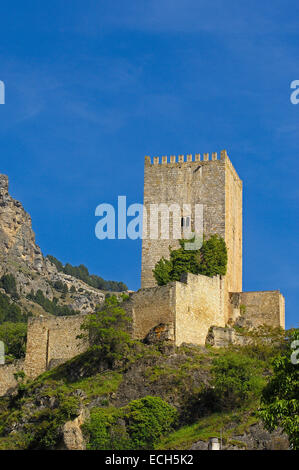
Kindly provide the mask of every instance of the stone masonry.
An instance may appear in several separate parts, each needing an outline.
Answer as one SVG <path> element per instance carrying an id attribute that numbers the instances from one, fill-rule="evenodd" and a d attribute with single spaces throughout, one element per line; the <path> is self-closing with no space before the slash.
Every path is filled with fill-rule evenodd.
<path id="1" fill-rule="evenodd" d="M 173 337 L 175 344 L 179 345 L 184 342 L 198 344 L 205 344 L 207 334 L 211 325 L 225 326 L 223 310 L 224 304 L 224 281 L 218 276 L 211 278 L 204 276 L 187 273 L 182 277 L 181 282 L 172 282 L 164 286 L 144 289 L 132 294 L 124 306 L 133 319 L 133 334 L 135 338 L 143 340 L 151 329 L 159 324 L 165 324 L 172 325 Z"/>
<path id="2" fill-rule="evenodd" d="M 80 327 L 84 319 L 85 315 L 75 315 L 73 316 L 64 316 L 58 317 L 54 316 L 40 317 L 30 317 L 28 321 L 27 343 L 25 359 L 16 361 L 11 364 L 0 365 L 0 397 L 18 385 L 14 374 L 22 370 L 28 378 L 33 379 L 45 371 L 65 362 L 75 356 L 85 351 L 89 345 L 88 341 L 76 337 L 82 333 Z"/>
<path id="3" fill-rule="evenodd" d="M 279 291 L 249 292 L 242 292 L 242 183 L 225 150 L 222 150 L 219 160 L 216 153 L 212 153 L 212 159 L 208 154 L 204 154 L 202 159 L 200 154 L 164 157 L 145 157 L 144 198 L 145 213 L 143 223 L 144 234 L 142 248 L 142 257 L 141 290 L 131 296 L 130 306 L 134 321 L 134 335 L 141 339 L 149 328 L 153 328 L 159 323 L 169 323 L 170 311 L 173 315 L 174 335 L 175 344 L 179 345 L 183 342 L 192 342 L 198 344 L 205 344 L 207 334 L 211 325 L 220 328 L 237 321 L 246 327 L 256 327 L 264 324 L 274 327 L 285 327 L 285 309 L 284 298 Z M 228 254 L 227 272 L 224 277 L 211 279 L 203 276 L 189 276 L 179 282 L 156 288 L 153 273 L 154 266 L 162 257 L 169 258 L 169 246 L 173 249 L 179 247 L 178 240 L 173 237 L 172 215 L 170 209 L 169 240 L 163 237 L 162 226 L 165 213 L 162 205 L 180 204 L 182 218 L 185 217 L 184 204 L 190 204 L 193 212 L 194 204 L 201 204 L 203 208 L 203 230 L 206 237 L 215 234 L 222 236 L 226 243 Z M 149 215 L 153 204 L 161 206 L 158 235 L 154 238 L 149 236 L 152 221 Z M 191 228 L 194 232 L 194 213 L 190 212 Z M 212 282 L 219 283 L 218 288 L 212 287 Z"/>
<path id="4" fill-rule="evenodd" d="M 85 315 L 74 315 L 76 316 L 54 317 L 33 317 L 29 318 L 28 325 L 27 344 L 24 371 L 29 378 L 33 378 L 37 376 L 48 369 L 60 364 L 83 352 L 87 349 L 88 345 L 84 340 L 76 338 L 82 333 L 80 327 L 84 319 Z"/>
<path id="5" fill-rule="evenodd" d="M 145 157 L 144 184 L 144 205 L 147 217 L 143 218 L 144 232 L 147 236 L 143 238 L 142 255 L 141 288 L 154 287 L 155 281 L 152 271 L 156 264 L 162 257 L 169 258 L 169 248 L 179 248 L 178 240 L 173 238 L 172 214 L 170 212 L 170 222 L 169 239 L 163 239 L 161 233 L 161 219 L 164 214 L 160 212 L 160 225 L 157 239 L 149 238 L 151 223 L 149 216 L 152 204 L 180 204 L 182 216 L 184 215 L 184 204 L 190 204 L 192 209 L 191 218 L 191 228 L 194 228 L 194 210 L 195 204 L 203 204 L 203 213 L 204 233 L 207 238 L 214 233 L 223 237 L 226 243 L 228 251 L 228 265 L 225 279 L 226 287 L 226 303 L 224 309 L 226 320 L 228 319 L 228 292 L 242 292 L 242 182 L 233 167 L 225 151 L 221 151 L 221 158 L 217 160 L 217 153 L 212 153 L 212 159 L 209 159 L 209 154 L 204 154 L 202 161 L 200 154 L 196 154 L 193 160 L 192 155 L 187 155 L 186 162 L 184 156 L 180 155 L 177 161 L 175 156 L 171 156 L 169 162 L 166 156 L 162 157 L 161 164 L 159 158 L 155 156 L 152 164 L 150 157 Z"/>

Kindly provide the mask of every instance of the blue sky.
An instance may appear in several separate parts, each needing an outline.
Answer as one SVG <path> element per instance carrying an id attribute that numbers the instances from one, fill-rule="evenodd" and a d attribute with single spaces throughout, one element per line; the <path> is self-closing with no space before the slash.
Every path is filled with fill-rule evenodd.
<path id="1" fill-rule="evenodd" d="M 0 172 L 9 174 L 11 194 L 21 201 L 32 217 L 36 238 L 44 254 L 53 254 L 64 262 L 87 265 L 90 271 L 108 279 L 123 280 L 132 290 L 140 287 L 141 242 L 130 240 L 97 240 L 94 234 L 96 206 L 102 202 L 115 203 L 118 195 L 127 195 L 128 202 L 142 202 L 144 155 L 163 155 L 211 152 L 226 149 L 244 184 L 244 290 L 263 290 L 280 289 L 286 298 L 287 326 L 295 326 L 298 321 L 299 256 L 298 251 L 299 106 L 290 103 L 290 82 L 299 78 L 299 5 L 297 1 L 274 0 L 270 2 L 252 1 L 153 0 L 113 1 L 15 1 L 1 3 L 0 50 L 0 79 L 6 84 L 6 104 L 0 106 Z"/>

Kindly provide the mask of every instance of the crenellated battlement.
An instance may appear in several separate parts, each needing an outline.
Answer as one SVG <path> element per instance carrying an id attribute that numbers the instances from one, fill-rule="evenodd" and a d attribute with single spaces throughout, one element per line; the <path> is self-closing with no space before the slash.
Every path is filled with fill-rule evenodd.
<path id="1" fill-rule="evenodd" d="M 217 152 L 212 152 L 211 155 L 208 153 L 203 153 L 203 155 L 198 153 L 194 155 L 190 154 L 184 155 L 171 155 L 169 156 L 165 155 L 160 157 L 155 155 L 152 160 L 150 156 L 145 156 L 145 165 L 151 164 L 156 165 L 178 164 L 194 162 L 205 161 L 211 161 L 220 160 L 225 161 L 229 159 L 226 150 L 222 150 L 220 153 L 220 158 L 218 158 Z"/>
<path id="2" fill-rule="evenodd" d="M 158 156 L 154 156 L 152 159 L 151 156 L 145 156 L 145 166 L 155 166 L 176 165 L 180 166 L 183 164 L 187 165 L 191 163 L 220 161 L 225 162 L 228 168 L 229 168 L 238 184 L 242 186 L 242 182 L 233 165 L 225 149 L 220 152 L 220 159 L 217 152 L 198 154 L 200 153 L 194 155 L 190 154 L 184 155 L 174 155 L 166 156 L 168 155 Z"/>

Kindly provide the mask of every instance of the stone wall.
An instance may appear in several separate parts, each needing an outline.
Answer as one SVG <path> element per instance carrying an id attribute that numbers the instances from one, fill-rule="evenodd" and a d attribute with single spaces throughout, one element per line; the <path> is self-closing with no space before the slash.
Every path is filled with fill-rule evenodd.
<path id="1" fill-rule="evenodd" d="M 218 276 L 212 278 L 188 273 L 182 276 L 181 282 L 172 282 L 164 286 L 142 289 L 130 295 L 130 299 L 124 302 L 123 306 L 132 317 L 132 333 L 134 338 L 143 340 L 152 329 L 158 325 L 167 325 L 168 339 L 173 339 L 178 346 L 185 342 L 201 345 L 205 345 L 208 335 L 215 346 L 224 346 L 233 342 L 239 342 L 238 335 L 226 326 L 225 311 L 225 279 Z M 13 374 L 22 369 L 29 378 L 34 378 L 48 369 L 66 361 L 88 349 L 88 342 L 76 338 L 82 331 L 80 327 L 86 315 L 77 315 L 62 317 L 29 317 L 28 326 L 27 347 L 25 360 L 6 365 L 0 366 L 0 396 L 17 385 Z M 279 291 L 265 291 L 263 292 L 245 292 L 230 293 L 230 314 L 237 322 L 244 321 L 244 326 L 258 326 L 264 324 L 274 327 L 284 327 L 284 298 Z M 241 305 L 245 306 L 245 313 L 240 315 Z M 213 329 L 212 339 L 210 327 L 219 327 Z"/>
<path id="2" fill-rule="evenodd" d="M 225 238 L 228 255 L 227 271 L 225 279 L 226 283 L 225 294 L 225 305 L 229 306 L 229 292 L 242 292 L 242 196 L 242 182 L 238 176 L 231 162 L 225 152 L 224 156 L 226 164 L 225 169 Z M 227 322 L 229 318 L 229 310 L 227 306 L 225 310 L 225 316 Z"/>
<path id="3" fill-rule="evenodd" d="M 24 371 L 27 377 L 32 379 L 49 369 L 58 365 L 85 351 L 88 347 L 88 343 L 84 340 L 75 338 L 82 332 L 80 327 L 84 319 L 85 315 L 74 315 L 76 316 L 52 317 L 29 317 L 28 324 L 27 343 L 25 360 L 16 361 L 12 364 L 0 365 L 0 396 L 5 394 L 11 388 L 15 387 L 17 383 L 14 377 L 14 373 L 20 370 Z"/>
<path id="4" fill-rule="evenodd" d="M 174 334 L 175 344 L 179 345 L 185 342 L 204 345 L 208 331 L 211 325 L 225 326 L 223 297 L 224 295 L 224 281 L 218 276 L 211 278 L 199 275 L 198 276 L 188 273 L 182 277 L 182 282 L 172 282 L 164 286 L 142 289 L 135 293 L 131 294 L 130 299 L 123 304 L 128 313 L 132 316 L 133 322 L 133 335 L 135 339 L 144 339 L 152 328 L 160 324 L 174 325 Z"/>
<path id="5" fill-rule="evenodd" d="M 188 273 L 182 278 L 182 282 L 176 284 L 176 315 L 175 319 L 176 329 L 175 336 L 177 345 L 181 345 L 183 342 L 204 345 L 209 329 L 211 325 L 220 326 L 225 327 L 224 306 L 224 284 L 225 280 L 218 276 L 212 278 L 200 275 L 195 275 Z"/>
<path id="6" fill-rule="evenodd" d="M 175 304 L 176 288 L 177 282 L 172 282 L 164 286 L 160 286 L 139 290 L 138 292 L 131 294 L 129 299 L 123 305 L 132 319 L 132 334 L 135 339 L 144 339 L 152 328 L 160 324 L 175 324 Z"/>
<path id="7" fill-rule="evenodd" d="M 274 327 L 278 327 L 285 328 L 285 305 L 284 298 L 280 291 L 274 291 L 244 292 L 240 293 L 240 304 L 245 305 L 245 315 L 248 320 L 252 322 L 254 326 L 259 326 L 265 324 Z"/>
<path id="8" fill-rule="evenodd" d="M 4 395 L 12 389 L 13 389 L 17 386 L 17 382 L 14 376 L 15 373 L 20 371 L 24 369 L 24 360 L 17 360 L 10 364 L 8 364 L 0 365 L 0 396 Z"/>
<path id="9" fill-rule="evenodd" d="M 230 293 L 230 300 L 229 304 L 231 324 L 236 322 L 241 326 L 250 327 L 252 326 L 257 327 L 264 324 L 273 327 L 278 327 L 285 328 L 285 300 L 283 295 L 277 290 L 273 291 L 263 291 L 241 292 Z"/>
<path id="10" fill-rule="evenodd" d="M 35 317 L 29 318 L 28 324 L 27 345 L 24 371 L 28 377 L 33 378 L 37 376 L 52 366 L 62 363 L 83 352 L 87 349 L 88 345 L 84 340 L 80 340 L 76 338 L 82 331 L 80 327 L 85 316 L 83 315 L 74 315 L 76 316 L 54 317 Z"/>

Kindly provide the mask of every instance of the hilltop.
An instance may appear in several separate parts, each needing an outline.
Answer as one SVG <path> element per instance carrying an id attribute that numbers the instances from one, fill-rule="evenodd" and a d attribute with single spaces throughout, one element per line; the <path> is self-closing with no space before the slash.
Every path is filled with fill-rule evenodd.
<path id="1" fill-rule="evenodd" d="M 205 345 L 175 344 L 164 325 L 155 325 L 142 340 L 133 339 L 130 333 L 132 319 L 124 307 L 132 304 L 132 297 L 119 292 L 115 295 L 98 287 L 103 286 L 122 290 L 126 288 L 123 283 L 108 281 L 90 274 L 84 266 L 64 265 L 53 256 L 44 257 L 35 240 L 30 217 L 21 204 L 8 194 L 8 177 L 0 175 L 0 340 L 5 341 L 7 365 L 1 366 L 1 378 L 10 370 L 14 386 L 4 388 L 5 395 L 0 398 L 0 449 L 116 449 L 207 449 L 208 438 L 221 435 L 224 449 L 289 449 L 288 437 L 279 429 L 271 433 L 264 428 L 259 413 L 262 393 L 273 372 L 273 360 L 286 348 L 285 333 L 281 328 L 261 327 L 254 329 L 245 311 L 231 327 L 210 327 Z M 74 353 L 72 359 L 47 363 L 44 373 L 34 377 L 26 376 L 23 369 L 26 344 L 26 321 L 31 316 L 54 318 L 59 315 L 66 326 L 75 323 L 74 314 L 79 320 L 82 335 L 87 335 L 89 342 L 80 354 L 73 343 Z M 41 328 L 49 319 L 36 318 Z M 42 346 L 45 339 L 37 336 L 34 340 Z M 70 338 L 63 338 L 64 346 L 69 347 Z M 48 331 L 47 348 L 52 347 Z M 227 335 L 235 340 L 227 342 Z M 33 357 L 33 363 L 41 358 Z"/>
<path id="2" fill-rule="evenodd" d="M 112 361 L 110 356 L 95 348 L 88 351 L 28 382 L 20 374 L 18 391 L 11 396 L 0 398 L 0 449 L 122 449 L 154 448 L 159 449 L 206 449 L 208 437 L 222 435 L 224 449 L 288 449 L 288 437 L 279 430 L 271 434 L 263 428 L 258 414 L 261 392 L 272 372 L 271 362 L 281 349 L 281 345 L 271 346 L 256 342 L 250 346 L 234 346 L 216 349 L 189 345 L 174 347 L 164 342 L 149 345 L 136 341 L 130 341 L 122 344 L 118 358 Z"/>

